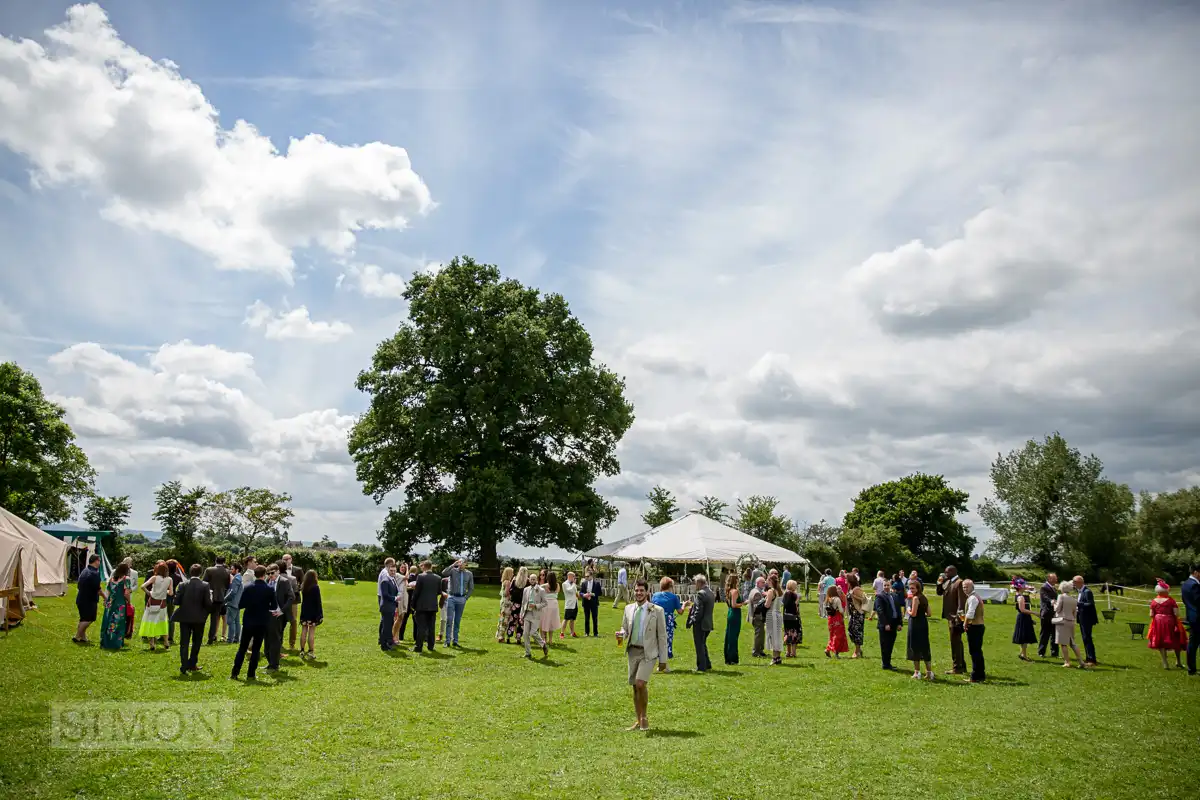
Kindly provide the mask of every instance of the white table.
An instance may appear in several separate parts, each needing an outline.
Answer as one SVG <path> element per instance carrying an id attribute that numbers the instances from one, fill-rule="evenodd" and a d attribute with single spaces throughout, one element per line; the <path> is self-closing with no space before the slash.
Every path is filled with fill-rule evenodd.
<path id="1" fill-rule="evenodd" d="M 975 584 L 975 593 L 981 600 L 999 603 L 1006 603 L 1010 592 L 1009 587 L 997 588 Z"/>

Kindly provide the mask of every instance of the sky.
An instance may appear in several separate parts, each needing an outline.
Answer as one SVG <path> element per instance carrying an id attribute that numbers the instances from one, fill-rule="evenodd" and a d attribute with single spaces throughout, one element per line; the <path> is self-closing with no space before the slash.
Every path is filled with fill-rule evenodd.
<path id="1" fill-rule="evenodd" d="M 967 524 L 987 542 L 975 509 L 989 493 L 988 467 L 998 454 L 1056 430 L 1135 490 L 1164 491 L 1200 483 L 1200 81 L 1200 9 L 1186 2 L 807 3 L 298 0 L 289 4 L 134 0 L 78 6 L 52 1 L 0 4 L 0 355 L 33 372 L 68 416 L 98 474 L 97 491 L 132 496 L 132 528 L 152 528 L 152 490 L 161 482 L 267 486 L 294 495 L 293 539 L 371 542 L 387 510 L 361 494 L 344 436 L 367 402 L 353 380 L 405 318 L 404 281 L 463 253 L 500 267 L 505 275 L 564 296 L 591 333 L 598 358 L 625 377 L 637 420 L 620 446 L 621 474 L 598 485 L 621 512 L 606 541 L 638 533 L 647 490 L 662 483 L 689 509 L 705 493 L 730 501 L 766 493 L 797 521 L 840 520 L 861 488 L 918 471 L 941 474 L 971 495 Z"/>

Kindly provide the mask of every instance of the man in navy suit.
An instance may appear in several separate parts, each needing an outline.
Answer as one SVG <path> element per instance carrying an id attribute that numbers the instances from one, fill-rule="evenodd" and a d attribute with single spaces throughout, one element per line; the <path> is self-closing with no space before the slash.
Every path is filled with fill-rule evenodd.
<path id="1" fill-rule="evenodd" d="M 1182 598 L 1184 602 L 1186 611 L 1186 619 L 1190 633 L 1187 652 L 1188 675 L 1193 675 L 1197 673 L 1196 655 L 1200 646 L 1200 563 L 1192 566 L 1191 576 L 1182 585 Z"/>
<path id="2" fill-rule="evenodd" d="M 898 632 L 902 623 L 900 603 L 891 585 L 885 584 L 883 592 L 875 595 L 874 606 L 880 643 L 880 649 L 883 669 L 889 671 L 893 669 L 891 658 Z"/>
<path id="3" fill-rule="evenodd" d="M 1092 634 L 1094 626 L 1098 623 L 1098 615 L 1092 590 L 1085 583 L 1083 577 L 1078 575 L 1073 578 L 1073 583 L 1078 593 L 1076 616 L 1085 650 L 1085 665 L 1095 666 L 1097 662 L 1095 648 Z"/>
<path id="4" fill-rule="evenodd" d="M 592 568 L 588 567 L 585 579 L 580 589 L 580 593 L 585 619 L 585 635 L 598 637 L 598 610 L 600 605 L 603 589 L 601 582 L 594 575 Z"/>
<path id="5" fill-rule="evenodd" d="M 281 616 L 276 598 L 276 592 L 265 583 L 266 568 L 259 564 L 254 570 L 254 582 L 243 590 L 240 602 L 242 613 L 242 635 L 231 673 L 231 679 L 237 679 L 247 650 L 252 650 L 247 675 L 248 680 L 254 680 L 264 639 L 270 627 L 277 624 L 274 618 Z"/>

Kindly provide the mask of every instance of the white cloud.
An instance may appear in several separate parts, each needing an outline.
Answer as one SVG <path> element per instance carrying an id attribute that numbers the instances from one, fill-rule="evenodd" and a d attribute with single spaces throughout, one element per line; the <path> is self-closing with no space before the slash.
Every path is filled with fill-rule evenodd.
<path id="1" fill-rule="evenodd" d="M 163 345 L 149 357 L 150 365 L 166 373 L 181 374 L 192 373 L 220 380 L 241 377 L 256 378 L 254 370 L 254 359 L 251 354 L 243 352 L 231 352 L 213 345 L 195 345 L 189 340 L 185 339 L 177 343 Z"/>
<path id="2" fill-rule="evenodd" d="M 372 264 L 350 264 L 338 279 L 338 285 L 343 286 L 349 278 L 349 283 L 363 295 L 369 297 L 379 298 L 402 299 L 406 286 L 406 280 L 398 274 L 385 271 L 379 266 Z"/>
<path id="3" fill-rule="evenodd" d="M 0 143 L 30 160 L 39 185 L 79 184 L 105 200 L 104 216 L 124 226 L 157 232 L 178 239 L 212 256 L 221 268 L 269 270 L 291 279 L 294 249 L 313 246 L 341 255 L 350 252 L 361 229 L 400 229 L 432 207 L 429 190 L 413 170 L 405 149 L 376 142 L 355 146 L 339 146 L 316 134 L 291 139 L 284 155 L 251 124 L 241 119 L 225 130 L 199 86 L 184 78 L 170 61 L 155 62 L 123 42 L 98 5 L 78 5 L 68 10 L 66 22 L 45 31 L 48 47 L 31 40 L 0 39 Z"/>
<path id="4" fill-rule="evenodd" d="M 244 324 L 254 329 L 262 329 L 267 339 L 282 340 L 293 339 L 317 342 L 334 342 L 353 333 L 353 329 L 349 324 L 339 321 L 328 322 L 311 320 L 307 306 L 300 306 L 296 308 L 276 313 L 267 304 L 257 299 L 252 305 L 247 308 Z"/>

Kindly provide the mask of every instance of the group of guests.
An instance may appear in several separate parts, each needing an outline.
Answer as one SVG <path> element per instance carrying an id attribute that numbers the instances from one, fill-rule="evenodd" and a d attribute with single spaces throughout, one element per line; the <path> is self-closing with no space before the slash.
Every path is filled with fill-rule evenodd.
<path id="1" fill-rule="evenodd" d="M 291 556 L 286 554 L 279 562 L 263 566 L 251 555 L 242 563 L 229 564 L 219 555 L 212 566 L 190 565 L 187 576 L 175 559 L 157 561 L 147 579 L 141 583 L 129 557 L 115 567 L 105 584 L 100 579 L 98 555 L 92 555 L 78 579 L 76 601 L 79 620 L 73 642 L 88 645 L 87 630 L 97 617 L 97 607 L 103 601 L 100 644 L 105 650 L 121 650 L 134 634 L 135 594 L 143 595 L 143 614 L 137 634 L 151 651 L 175 646 L 177 625 L 181 675 L 199 671 L 199 653 L 207 625 L 207 645 L 215 645 L 219 641 L 239 645 L 231 677 L 237 679 L 247 652 L 251 653 L 247 677 L 253 681 L 264 645 L 269 672 L 279 670 L 285 628 L 290 628 L 289 649 L 296 652 L 297 604 L 299 608 L 300 658 L 315 659 L 315 630 L 324 621 L 318 576 L 314 570 L 303 571 L 293 565 Z"/>
<path id="2" fill-rule="evenodd" d="M 380 613 L 378 644 L 384 652 L 396 649 L 403 640 L 409 619 L 413 620 L 414 652 L 435 651 L 435 631 L 438 643 L 446 642 L 453 647 L 458 647 L 462 616 L 467 602 L 475 590 L 474 576 L 462 558 L 457 559 L 440 574 L 434 574 L 432 561 L 425 560 L 416 566 L 396 562 L 395 558 L 387 557 L 377 579 L 377 597 Z M 436 622 L 441 610 L 441 623 Z"/>
<path id="3" fill-rule="evenodd" d="M 736 572 L 726 575 L 724 590 L 727 609 L 724 657 L 726 665 L 739 664 L 739 641 L 743 612 L 747 617 L 752 629 L 752 657 L 766 658 L 769 650 L 772 665 L 782 664 L 783 657 L 795 658 L 798 646 L 802 643 L 803 633 L 800 617 L 797 584 L 786 569 L 782 575 L 775 569 L 766 570 L 761 565 L 747 570 L 740 583 Z"/>

